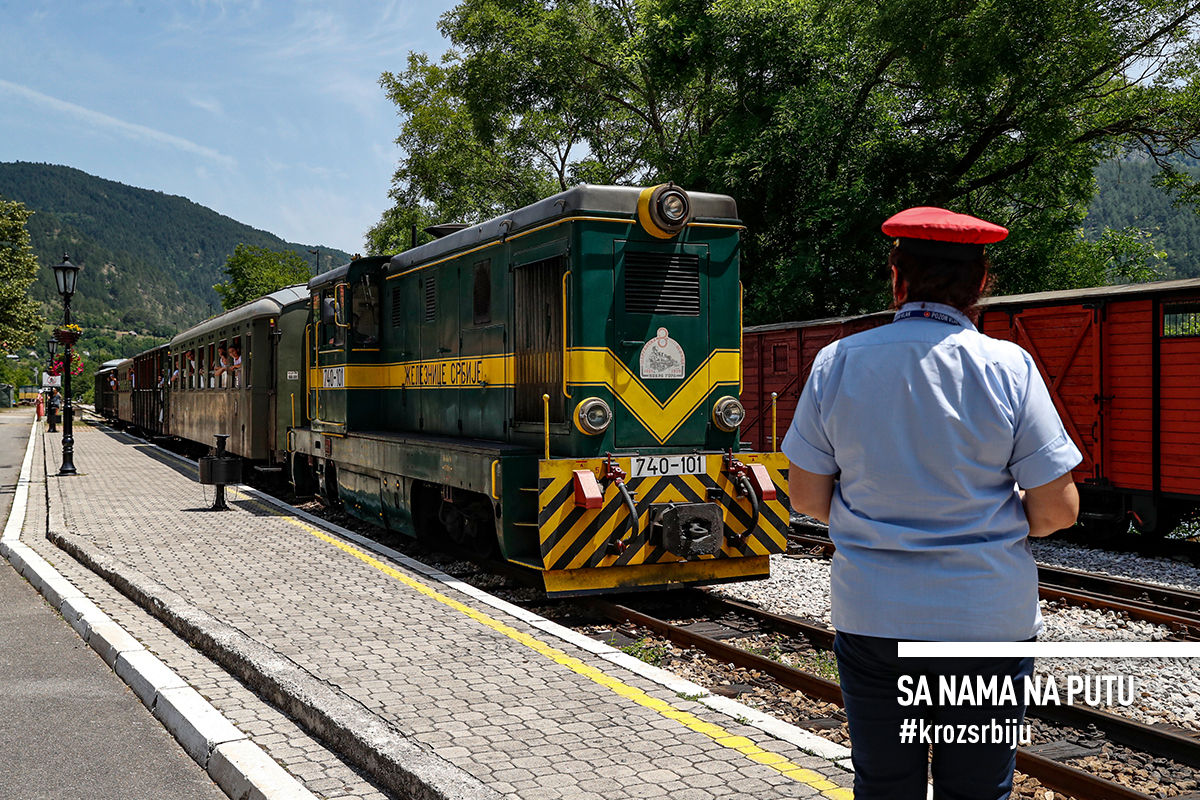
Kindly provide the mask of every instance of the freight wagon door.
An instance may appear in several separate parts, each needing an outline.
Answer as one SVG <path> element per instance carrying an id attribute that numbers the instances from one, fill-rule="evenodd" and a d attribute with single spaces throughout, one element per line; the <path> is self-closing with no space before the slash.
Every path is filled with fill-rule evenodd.
<path id="1" fill-rule="evenodd" d="M 1107 477 L 1104 403 L 1110 399 L 1104 394 L 1103 351 L 1103 308 L 1080 305 L 1023 309 L 1011 314 L 1004 311 L 989 311 L 981 321 L 981 331 L 991 336 L 1014 341 L 1031 354 L 1067 431 L 1083 455 L 1083 461 L 1073 472 L 1075 482 L 1095 482 Z"/>
<path id="2" fill-rule="evenodd" d="M 1159 344 L 1160 376 L 1159 399 L 1159 491 L 1200 497 L 1200 425 L 1196 424 L 1200 416 L 1200 340 L 1200 297 L 1163 303 Z"/>
<path id="3" fill-rule="evenodd" d="M 707 401 L 711 390 L 709 333 L 708 296 L 709 253 L 707 245 L 615 241 L 615 348 L 619 368 L 615 371 L 617 406 L 614 410 L 615 447 L 660 447 L 676 436 L 689 443 L 703 442 L 712 405 Z"/>

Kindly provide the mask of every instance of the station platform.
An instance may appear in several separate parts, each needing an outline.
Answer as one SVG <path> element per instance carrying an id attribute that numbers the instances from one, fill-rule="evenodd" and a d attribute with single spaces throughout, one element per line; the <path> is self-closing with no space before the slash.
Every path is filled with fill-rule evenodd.
<path id="1" fill-rule="evenodd" d="M 172 671 L 311 795 L 320 798 L 669 798 L 674 799 L 822 797 L 851 800 L 848 750 L 706 690 L 492 596 L 362 537 L 292 509 L 246 487 L 227 488 L 228 512 L 211 512 L 213 489 L 199 485 L 195 464 L 100 424 L 75 424 L 75 463 L 80 475 L 58 478 L 60 434 L 34 435 L 30 498 L 20 539 Z"/>

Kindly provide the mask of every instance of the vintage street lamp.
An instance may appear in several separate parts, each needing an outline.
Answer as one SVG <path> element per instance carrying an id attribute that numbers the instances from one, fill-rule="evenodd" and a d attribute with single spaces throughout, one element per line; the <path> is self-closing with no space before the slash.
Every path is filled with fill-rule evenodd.
<path id="1" fill-rule="evenodd" d="M 55 359 L 58 351 L 59 343 L 56 338 L 51 338 L 47 340 L 47 350 L 48 354 L 47 367 L 47 371 L 52 371 L 54 367 Z"/>
<path id="2" fill-rule="evenodd" d="M 68 333 L 63 337 L 65 349 L 64 355 L 63 382 L 64 406 L 62 450 L 62 464 L 58 475 L 67 476 L 78 474 L 73 461 L 74 442 L 72 428 L 73 410 L 71 396 L 71 385 L 72 347 L 75 338 L 73 334 Z M 80 267 L 71 263 L 65 253 L 62 263 L 53 266 L 57 288 L 64 301 L 64 326 L 71 324 L 70 305 L 72 296 L 75 292 L 77 278 Z"/>

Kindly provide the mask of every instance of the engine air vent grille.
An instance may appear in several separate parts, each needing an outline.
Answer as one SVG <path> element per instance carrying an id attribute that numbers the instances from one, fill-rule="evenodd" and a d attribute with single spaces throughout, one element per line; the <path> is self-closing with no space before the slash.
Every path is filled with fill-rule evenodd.
<path id="1" fill-rule="evenodd" d="M 403 320 L 400 289 L 398 287 L 392 289 L 392 299 L 391 324 L 393 328 L 401 327 Z"/>
<path id="2" fill-rule="evenodd" d="M 699 256 L 692 254 L 677 254 L 638 252 L 626 252 L 625 257 L 624 282 L 625 312 L 630 313 L 699 316 L 701 303 L 700 294 Z"/>
<path id="3" fill-rule="evenodd" d="M 434 274 L 430 274 L 425 277 L 424 282 L 425 309 L 424 320 L 427 323 L 435 322 L 436 316 L 436 283 Z"/>

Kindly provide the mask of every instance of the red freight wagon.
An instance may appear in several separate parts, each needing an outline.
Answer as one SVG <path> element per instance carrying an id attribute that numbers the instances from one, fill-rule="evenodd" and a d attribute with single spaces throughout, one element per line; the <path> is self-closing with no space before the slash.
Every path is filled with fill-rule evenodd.
<path id="1" fill-rule="evenodd" d="M 980 330 L 991 336 L 1016 342 L 1033 356 L 1068 431 L 1085 458 L 1073 474 L 1083 501 L 1082 520 L 1100 533 L 1124 529 L 1130 520 L 1143 533 L 1167 533 L 1200 507 L 1200 279 L 987 298 L 981 304 Z M 777 436 L 782 439 L 818 349 L 835 339 L 891 321 L 891 312 L 853 317 L 751 327 L 744 329 L 744 438 L 763 450 L 772 448 L 772 392 L 776 393 Z"/>

